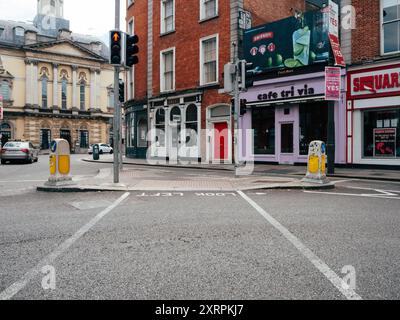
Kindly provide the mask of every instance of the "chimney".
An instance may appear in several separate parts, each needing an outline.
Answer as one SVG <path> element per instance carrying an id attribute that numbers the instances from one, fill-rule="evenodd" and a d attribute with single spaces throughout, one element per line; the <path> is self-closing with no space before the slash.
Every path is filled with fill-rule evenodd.
<path id="1" fill-rule="evenodd" d="M 59 29 L 58 34 L 58 40 L 71 40 L 72 36 L 71 37 L 72 33 L 70 30 L 66 29 Z"/>
<path id="2" fill-rule="evenodd" d="M 99 55 L 101 54 L 102 44 L 99 42 L 91 42 L 90 45 L 90 50 L 95 53 Z"/>
<path id="3" fill-rule="evenodd" d="M 37 43 L 37 32 L 32 30 L 27 30 L 25 33 L 25 45 L 29 45 Z"/>

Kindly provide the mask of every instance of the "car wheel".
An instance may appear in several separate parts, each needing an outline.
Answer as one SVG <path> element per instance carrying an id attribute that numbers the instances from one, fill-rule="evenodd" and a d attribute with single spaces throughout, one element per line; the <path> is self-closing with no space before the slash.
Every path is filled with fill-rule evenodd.
<path id="1" fill-rule="evenodd" d="M 113 150 L 112 151 L 111 149 L 110 154 L 113 154 Z"/>

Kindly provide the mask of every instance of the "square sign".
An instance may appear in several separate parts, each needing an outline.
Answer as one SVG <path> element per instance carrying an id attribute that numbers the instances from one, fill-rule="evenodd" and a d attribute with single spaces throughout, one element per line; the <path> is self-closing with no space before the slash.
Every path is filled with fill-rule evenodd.
<path id="1" fill-rule="evenodd" d="M 341 89 L 341 68 L 337 67 L 326 67 L 325 72 L 325 100 L 330 101 L 340 101 Z"/>

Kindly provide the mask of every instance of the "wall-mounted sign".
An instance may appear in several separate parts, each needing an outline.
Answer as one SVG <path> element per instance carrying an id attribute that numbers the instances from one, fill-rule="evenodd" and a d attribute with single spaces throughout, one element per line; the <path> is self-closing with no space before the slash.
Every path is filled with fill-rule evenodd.
<path id="1" fill-rule="evenodd" d="M 332 49 L 333 54 L 335 59 L 335 65 L 346 67 L 345 61 L 343 55 L 341 51 L 339 37 L 339 7 L 336 3 L 331 0 L 329 0 L 328 9 L 329 7 L 329 37 Z"/>
<path id="2" fill-rule="evenodd" d="M 262 93 L 258 94 L 257 99 L 260 101 L 270 101 L 272 102 L 278 100 L 285 100 L 297 98 L 301 99 L 306 97 L 315 96 L 316 92 L 314 88 L 310 87 L 306 84 L 299 86 L 293 85 L 289 87 L 284 87 L 276 88 L 267 92 Z"/>
<path id="3" fill-rule="evenodd" d="M 332 101 L 340 101 L 341 87 L 341 68 L 337 67 L 326 67 L 325 72 L 325 100 Z"/>
<path id="4" fill-rule="evenodd" d="M 351 72 L 348 77 L 350 92 L 350 98 L 355 99 L 361 99 L 366 98 L 387 96 L 400 95 L 400 65 L 396 66 L 392 66 L 379 68 L 375 68 L 364 71 Z"/>
<path id="5" fill-rule="evenodd" d="M 319 11 L 306 12 L 295 17 L 291 17 L 245 31 L 244 40 L 245 59 L 249 62 L 253 63 L 254 68 L 253 74 L 261 74 L 269 72 L 273 70 L 290 69 L 317 64 L 326 64 L 329 60 L 331 50 L 329 36 L 329 9 L 325 8 Z"/>
<path id="6" fill-rule="evenodd" d="M 250 12 L 243 10 L 239 10 L 239 28 L 245 30 L 251 29 L 252 25 L 252 17 Z"/>
<path id="7" fill-rule="evenodd" d="M 387 128 L 385 129 L 374 129 L 374 157 L 396 157 L 396 138 L 397 128 Z"/>

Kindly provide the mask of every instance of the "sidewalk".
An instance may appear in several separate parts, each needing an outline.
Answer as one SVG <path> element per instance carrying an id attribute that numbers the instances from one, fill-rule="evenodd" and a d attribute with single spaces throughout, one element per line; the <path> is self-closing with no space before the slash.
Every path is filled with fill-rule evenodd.
<path id="1" fill-rule="evenodd" d="M 166 168 L 157 170 L 127 166 L 120 174 L 120 184 L 113 184 L 113 172 L 112 168 L 101 169 L 97 176 L 85 179 L 80 178 L 74 180 L 72 185 L 64 185 L 55 187 L 46 185 L 37 187 L 37 191 L 56 192 L 87 192 L 110 191 L 138 191 L 143 192 L 152 191 L 173 193 L 186 191 L 207 192 L 215 192 L 219 193 L 230 192 L 269 189 L 321 189 L 334 188 L 334 183 L 329 183 L 324 185 L 305 183 L 298 178 L 288 177 L 272 177 L 246 176 L 236 178 L 232 175 L 211 174 L 205 171 L 177 173 L 176 171 L 170 171 Z"/>
<path id="2" fill-rule="evenodd" d="M 335 175 L 328 175 L 328 177 L 334 178 L 357 179 L 374 180 L 385 181 L 400 182 L 400 170 L 365 169 L 355 168 L 335 168 Z M 306 166 L 273 165 L 264 164 L 255 164 L 253 175 L 258 176 L 284 176 L 297 177 L 301 178 L 305 176 L 306 170 Z M 136 159 L 124 158 L 124 164 L 131 166 L 152 166 L 164 168 L 183 168 L 198 169 L 211 170 L 234 171 L 234 166 L 230 164 L 192 164 L 188 165 L 184 164 L 183 165 L 177 164 L 164 164 L 152 165 L 147 162 L 147 160 L 141 159 Z M 94 161 L 89 157 L 82 160 L 88 162 L 113 163 L 113 157 L 109 155 L 102 155 L 100 161 Z"/>

